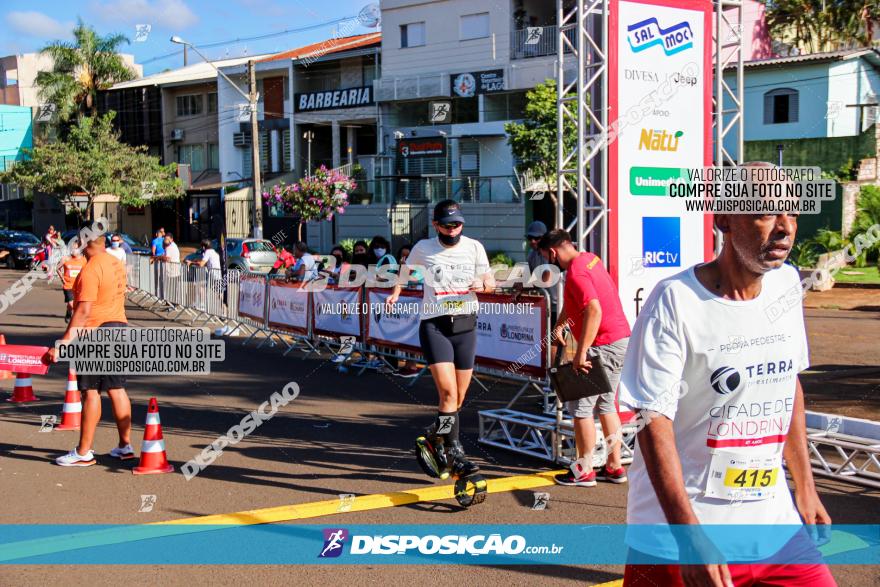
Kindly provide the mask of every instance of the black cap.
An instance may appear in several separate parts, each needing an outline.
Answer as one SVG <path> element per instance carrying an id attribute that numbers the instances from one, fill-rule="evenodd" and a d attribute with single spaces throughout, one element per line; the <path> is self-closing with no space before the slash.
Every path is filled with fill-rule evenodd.
<path id="1" fill-rule="evenodd" d="M 456 201 L 447 199 L 440 202 L 434 207 L 433 219 L 441 224 L 455 222 L 460 222 L 464 224 L 465 220 L 459 205 Z"/>

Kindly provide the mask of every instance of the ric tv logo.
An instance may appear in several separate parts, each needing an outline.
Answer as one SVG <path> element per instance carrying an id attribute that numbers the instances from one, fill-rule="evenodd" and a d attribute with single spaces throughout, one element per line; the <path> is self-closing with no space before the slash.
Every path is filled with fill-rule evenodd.
<path id="1" fill-rule="evenodd" d="M 660 27 L 657 18 L 652 17 L 627 26 L 627 36 L 630 47 L 634 53 L 641 52 L 659 44 L 666 56 L 670 56 L 693 47 L 693 32 L 688 21 L 683 21 L 665 28 Z"/>
<path id="2" fill-rule="evenodd" d="M 642 217 L 642 235 L 644 267 L 681 267 L 680 242 L 680 217 Z"/>

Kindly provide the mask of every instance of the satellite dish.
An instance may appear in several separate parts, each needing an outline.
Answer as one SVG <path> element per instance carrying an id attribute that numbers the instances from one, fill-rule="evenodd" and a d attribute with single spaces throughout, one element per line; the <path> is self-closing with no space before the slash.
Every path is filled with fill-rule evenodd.
<path id="1" fill-rule="evenodd" d="M 379 3 L 371 3 L 364 6 L 360 11 L 357 17 L 358 21 L 365 27 L 370 28 L 375 28 L 379 25 L 381 18 L 381 13 Z"/>

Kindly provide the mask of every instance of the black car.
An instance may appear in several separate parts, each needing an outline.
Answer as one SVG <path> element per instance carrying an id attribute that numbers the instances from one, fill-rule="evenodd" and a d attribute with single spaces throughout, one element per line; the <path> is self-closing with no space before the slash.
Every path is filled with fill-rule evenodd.
<path id="1" fill-rule="evenodd" d="M 4 256 L 1 262 L 5 262 L 6 266 L 11 269 L 29 266 L 35 254 L 40 246 L 40 239 L 32 233 L 22 231 L 6 230 L 0 230 L 0 252 L 6 251 L 10 254 Z"/>

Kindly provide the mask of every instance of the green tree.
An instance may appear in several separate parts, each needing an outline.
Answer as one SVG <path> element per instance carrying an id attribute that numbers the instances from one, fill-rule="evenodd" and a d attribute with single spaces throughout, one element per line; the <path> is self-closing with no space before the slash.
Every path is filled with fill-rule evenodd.
<path id="1" fill-rule="evenodd" d="M 86 210 L 92 215 L 94 198 L 104 193 L 118 196 L 120 204 L 126 206 L 144 206 L 153 200 L 177 198 L 183 195 L 182 185 L 176 175 L 176 165 L 161 166 L 158 158 L 147 154 L 145 146 L 133 147 L 121 142 L 112 124 L 115 112 L 101 117 L 81 117 L 71 128 L 63 139 L 32 149 L 25 149 L 27 159 L 16 164 L 11 170 L 0 175 L 0 182 L 17 184 L 23 187 L 55 195 L 65 205 L 73 208 L 82 220 L 85 214 L 76 202 L 85 196 L 87 203 Z"/>
<path id="2" fill-rule="evenodd" d="M 767 23 L 771 34 L 807 52 L 831 51 L 842 46 L 869 46 L 872 41 L 873 29 L 880 20 L 880 4 L 875 0 L 767 0 Z"/>
<path id="3" fill-rule="evenodd" d="M 52 71 L 40 71 L 36 78 L 40 98 L 43 102 L 55 104 L 58 120 L 63 123 L 75 117 L 97 115 L 97 91 L 107 89 L 116 83 L 134 79 L 137 75 L 123 60 L 116 50 L 123 44 L 131 42 L 122 34 L 100 35 L 80 19 L 73 31 L 74 42 L 57 41 L 49 44 L 41 50 L 41 54 L 49 56 L 53 59 Z"/>
<path id="4" fill-rule="evenodd" d="M 545 181 L 550 191 L 550 197 L 556 205 L 557 143 L 557 97 L 556 80 L 548 79 L 527 92 L 522 122 L 506 123 L 504 128 L 507 135 L 507 142 L 516 158 L 521 161 L 517 168 L 520 173 L 530 172 L 536 179 Z M 565 152 L 571 152 L 575 144 L 577 133 L 576 120 L 565 116 L 563 137 Z"/>

